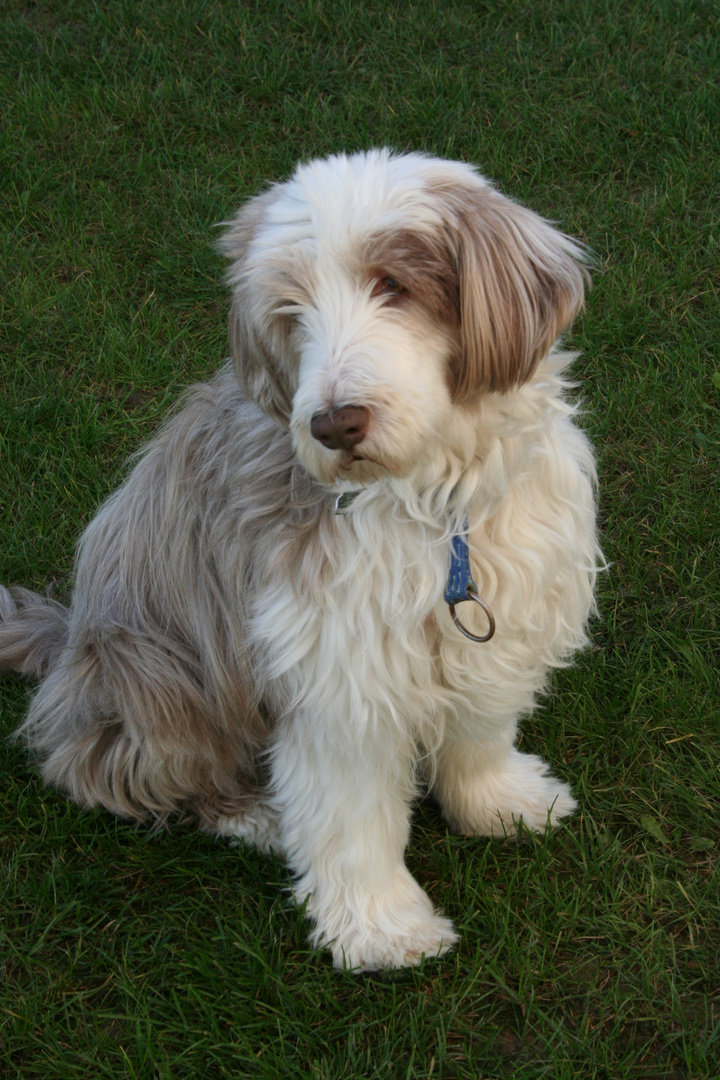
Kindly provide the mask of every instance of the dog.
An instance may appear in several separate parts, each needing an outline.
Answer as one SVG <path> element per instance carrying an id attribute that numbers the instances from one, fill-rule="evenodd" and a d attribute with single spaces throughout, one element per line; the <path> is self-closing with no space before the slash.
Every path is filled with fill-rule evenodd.
<path id="1" fill-rule="evenodd" d="M 499 191 L 468 164 L 380 150 L 313 160 L 248 202 L 226 228 L 220 245 L 230 261 L 230 359 L 211 382 L 193 388 L 80 538 L 71 607 L 19 588 L 0 590 L 0 664 L 40 681 L 20 733 L 38 760 L 44 779 L 80 804 L 138 820 L 190 815 L 206 830 L 275 851 L 292 870 L 295 897 L 306 904 L 314 946 L 330 948 L 335 965 L 358 971 L 402 967 L 448 951 L 458 935 L 404 866 L 412 803 L 419 790 L 430 790 L 451 829 L 465 835 L 506 837 L 554 826 L 577 807 L 567 783 L 552 777 L 544 761 L 515 747 L 519 719 L 531 713 L 554 671 L 586 644 L 600 553 L 596 537 L 594 456 L 568 398 L 567 367 L 575 357 L 556 344 L 581 307 L 589 280 L 585 248 Z"/>

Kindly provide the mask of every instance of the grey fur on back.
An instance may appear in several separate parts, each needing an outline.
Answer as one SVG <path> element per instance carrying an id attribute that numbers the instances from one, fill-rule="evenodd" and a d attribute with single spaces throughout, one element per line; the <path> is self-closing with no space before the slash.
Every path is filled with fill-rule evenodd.
<path id="1" fill-rule="evenodd" d="M 25 590 L 0 591 L 0 667 L 41 679 L 20 734 L 39 759 L 44 778 L 84 806 L 101 805 L 117 814 L 138 819 L 151 815 L 162 821 L 174 811 L 189 809 L 207 826 L 248 806 L 264 782 L 260 751 L 266 742 L 268 709 L 257 677 L 263 665 L 250 655 L 247 635 L 248 605 L 254 578 L 272 573 L 272 562 L 291 549 L 311 557 L 315 524 L 328 507 L 293 459 L 290 437 L 243 396 L 229 367 L 209 383 L 194 387 L 183 408 L 153 440 L 122 487 L 109 498 L 80 540 L 72 609 Z"/>

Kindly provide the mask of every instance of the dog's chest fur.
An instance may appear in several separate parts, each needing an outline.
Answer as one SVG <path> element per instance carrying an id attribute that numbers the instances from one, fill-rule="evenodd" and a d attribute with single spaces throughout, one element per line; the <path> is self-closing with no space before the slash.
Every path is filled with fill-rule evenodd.
<path id="1" fill-rule="evenodd" d="M 157 478 L 149 513 L 156 516 L 153 548 L 142 555 L 154 563 L 149 579 L 166 596 L 178 595 L 177 620 L 188 608 L 172 579 L 178 570 L 175 536 L 187 532 L 188 515 L 195 517 L 194 535 L 207 571 L 202 584 L 204 596 L 215 581 L 213 604 L 222 616 L 231 658 L 251 652 L 258 692 L 274 716 L 344 700 L 357 725 L 391 720 L 411 730 L 425 743 L 436 741 L 438 718 L 457 702 L 482 697 L 483 709 L 492 711 L 505 668 L 511 663 L 527 682 L 527 709 L 545 680 L 539 669 L 559 665 L 582 641 L 557 613 L 569 605 L 585 609 L 589 603 L 588 566 L 593 560 L 591 457 L 583 438 L 559 404 L 562 383 L 548 379 L 522 391 L 525 420 L 484 409 L 484 452 L 458 468 L 459 488 L 448 462 L 425 464 L 424 491 L 416 476 L 405 482 L 386 481 L 362 490 L 344 515 L 334 513 L 334 496 L 314 483 L 295 462 L 290 437 L 245 400 L 228 371 L 201 388 L 150 449 L 126 486 L 143 487 L 143 462 Z M 485 646 L 467 643 L 453 624 L 442 598 L 449 565 L 452 530 L 466 515 L 470 516 L 472 573 L 498 619 L 497 639 Z M 468 604 L 461 609 L 464 622 L 482 633 L 484 616 Z M 118 537 L 119 558 L 132 549 L 130 536 Z M 118 521 L 111 504 L 89 531 L 101 530 L 105 514 Z M 547 493 L 539 509 L 534 493 L 539 485 Z M 545 643 L 540 662 L 536 660 L 539 638 Z M 157 475 L 165 474 L 164 491 L 158 490 Z M 183 626 L 183 636 L 193 636 L 193 627 Z M 184 479 L 191 465 L 193 482 Z"/>

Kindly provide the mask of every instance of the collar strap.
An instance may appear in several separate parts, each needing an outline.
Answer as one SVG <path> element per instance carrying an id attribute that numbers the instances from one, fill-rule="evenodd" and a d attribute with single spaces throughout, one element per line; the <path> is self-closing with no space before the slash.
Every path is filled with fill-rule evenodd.
<path id="1" fill-rule="evenodd" d="M 480 643 L 489 641 L 495 633 L 495 622 L 491 609 L 479 595 L 472 575 L 467 537 L 469 522 L 466 517 L 462 533 L 456 532 L 452 538 L 450 566 L 444 594 L 444 598 L 454 622 L 463 634 L 472 641 Z M 482 606 L 488 621 L 488 632 L 482 636 L 471 633 L 460 621 L 455 610 L 456 605 L 466 601 L 472 601 Z M 345 515 L 362 489 L 341 492 L 336 498 L 334 511 L 336 515 Z"/>
<path id="2" fill-rule="evenodd" d="M 449 606 L 462 602 L 467 599 L 467 592 L 468 588 L 477 593 L 477 587 L 472 577 L 467 536 L 469 523 L 466 518 L 463 534 L 457 532 L 452 536 L 450 566 L 444 594 L 444 600 Z"/>
<path id="3" fill-rule="evenodd" d="M 444 600 L 448 605 L 451 617 L 460 631 L 469 639 L 478 643 L 488 642 L 495 634 L 495 621 L 491 609 L 479 595 L 477 587 L 472 577 L 468 539 L 469 522 L 466 517 L 462 533 L 455 533 L 452 538 L 451 558 L 449 571 L 444 594 Z M 476 635 L 469 631 L 460 621 L 455 610 L 456 605 L 465 601 L 473 601 L 483 608 L 488 622 L 488 630 L 485 635 Z"/>
<path id="4" fill-rule="evenodd" d="M 361 494 L 362 489 L 358 489 L 340 493 L 335 499 L 334 512 L 337 515 L 344 515 L 357 497 Z"/>

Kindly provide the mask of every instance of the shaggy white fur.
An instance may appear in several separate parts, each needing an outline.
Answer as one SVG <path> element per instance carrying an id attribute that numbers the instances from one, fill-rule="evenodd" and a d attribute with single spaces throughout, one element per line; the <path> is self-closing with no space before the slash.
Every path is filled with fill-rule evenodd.
<path id="1" fill-rule="evenodd" d="M 532 710 L 551 672 L 583 645 L 600 553 L 596 541 L 591 447 L 574 422 L 562 372 L 573 358 L 553 345 L 583 303 L 583 249 L 533 213 L 504 197 L 466 164 L 380 151 L 311 162 L 246 205 L 226 231 L 223 246 L 230 259 L 232 365 L 193 392 L 89 527 L 81 543 L 71 610 L 22 590 L 0 590 L 0 664 L 41 679 L 23 730 L 47 778 L 80 802 L 138 818 L 189 810 L 206 828 L 276 850 L 289 864 L 313 925 L 312 942 L 330 947 L 336 964 L 359 969 L 403 966 L 447 951 L 457 936 L 404 866 L 412 801 L 421 783 L 431 786 L 451 827 L 466 834 L 502 835 L 554 825 L 576 807 L 569 789 L 538 759 L 514 748 L 518 719 Z M 466 523 L 473 579 L 494 613 L 498 631 L 484 646 L 469 642 L 453 624 L 443 599 L 453 539 Z M 482 610 L 465 603 L 459 617 L 478 634 L 487 628 Z M 356 495 L 342 516 L 334 512 L 336 495 L 347 490 Z"/>

